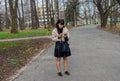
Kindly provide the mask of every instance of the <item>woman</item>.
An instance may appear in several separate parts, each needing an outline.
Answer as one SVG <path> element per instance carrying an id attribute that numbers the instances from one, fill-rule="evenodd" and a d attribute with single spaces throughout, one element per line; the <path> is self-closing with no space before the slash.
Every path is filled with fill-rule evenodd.
<path id="1" fill-rule="evenodd" d="M 69 30 L 65 27 L 64 26 L 64 20 L 63 19 L 59 19 L 56 24 L 56 28 L 52 31 L 52 40 L 55 41 L 55 48 L 54 55 L 56 58 L 56 65 L 58 73 L 59 76 L 63 76 L 61 72 L 60 65 L 61 58 L 63 58 L 64 64 L 64 71 L 66 75 L 70 75 L 70 73 L 68 71 L 68 64 L 67 57 L 72 55 L 71 54 L 70 49 L 69 52 L 63 53 L 61 50 L 60 45 L 61 47 L 61 42 L 68 42 L 69 38 Z"/>

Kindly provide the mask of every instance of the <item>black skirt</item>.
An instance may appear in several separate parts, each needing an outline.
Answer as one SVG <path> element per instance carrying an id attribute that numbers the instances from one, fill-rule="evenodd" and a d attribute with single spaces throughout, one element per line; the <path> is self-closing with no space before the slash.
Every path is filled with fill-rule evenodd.
<path id="1" fill-rule="evenodd" d="M 54 55 L 56 57 L 66 57 L 71 56 L 71 50 L 68 51 L 70 52 L 62 52 L 61 45 L 61 41 L 57 41 L 55 44 Z M 70 49 L 70 48 L 69 47 L 69 49 Z"/>

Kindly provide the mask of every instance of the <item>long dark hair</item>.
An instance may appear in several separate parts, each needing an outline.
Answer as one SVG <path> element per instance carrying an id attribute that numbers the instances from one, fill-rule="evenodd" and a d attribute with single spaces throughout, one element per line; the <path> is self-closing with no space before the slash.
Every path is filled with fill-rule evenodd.
<path id="1" fill-rule="evenodd" d="M 58 19 L 56 23 L 56 27 L 59 34 L 63 32 L 64 25 L 64 19 Z M 61 30 L 58 26 L 58 24 L 59 24 L 63 25 L 63 28 Z"/>
<path id="2" fill-rule="evenodd" d="M 64 25 L 64 19 L 58 19 L 56 23 L 56 28 L 58 28 L 59 30 L 58 24 Z"/>

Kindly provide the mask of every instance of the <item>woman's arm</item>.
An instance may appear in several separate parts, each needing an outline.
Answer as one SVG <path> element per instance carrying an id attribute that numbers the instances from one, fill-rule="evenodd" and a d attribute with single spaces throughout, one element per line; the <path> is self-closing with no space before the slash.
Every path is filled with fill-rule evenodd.
<path id="1" fill-rule="evenodd" d="M 70 35 L 68 28 L 65 27 L 64 34 L 66 34 L 66 35 L 69 39 Z"/>
<path id="2" fill-rule="evenodd" d="M 58 35 L 56 30 L 54 29 L 52 32 L 52 40 L 55 41 L 59 41 L 61 40 L 57 38 L 61 37 Z"/>
<path id="3" fill-rule="evenodd" d="M 70 36 L 69 30 L 65 27 L 64 31 L 64 35 L 65 41 L 68 41 Z"/>

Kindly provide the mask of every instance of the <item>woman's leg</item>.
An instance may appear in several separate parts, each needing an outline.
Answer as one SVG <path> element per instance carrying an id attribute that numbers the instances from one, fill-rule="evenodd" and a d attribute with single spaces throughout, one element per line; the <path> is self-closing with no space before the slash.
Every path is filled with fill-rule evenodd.
<path id="1" fill-rule="evenodd" d="M 61 72 L 60 68 L 60 64 L 61 58 L 56 58 L 56 65 L 58 73 Z"/>
<path id="2" fill-rule="evenodd" d="M 70 75 L 70 73 L 68 71 L 68 62 L 67 57 L 65 57 L 63 58 L 64 62 L 64 70 L 66 75 Z"/>
<path id="3" fill-rule="evenodd" d="M 68 68 L 68 64 L 67 57 L 63 57 L 64 65 L 64 71 L 66 72 Z"/>

